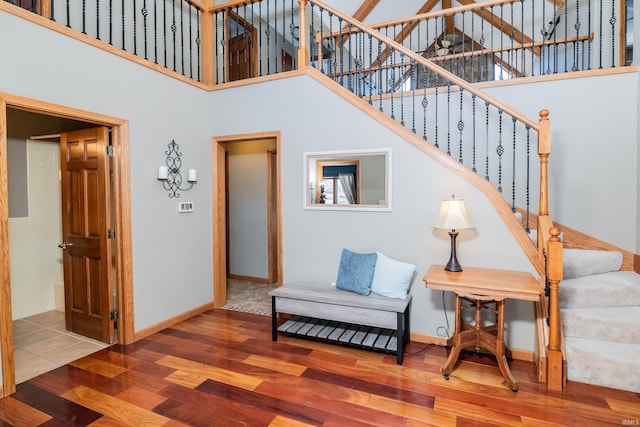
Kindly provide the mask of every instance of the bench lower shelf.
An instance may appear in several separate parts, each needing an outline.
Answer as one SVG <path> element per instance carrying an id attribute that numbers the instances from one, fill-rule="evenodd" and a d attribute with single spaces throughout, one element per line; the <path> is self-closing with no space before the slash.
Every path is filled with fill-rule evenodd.
<path id="1" fill-rule="evenodd" d="M 353 324 L 326 320 L 301 316 L 294 316 L 278 327 L 278 332 L 291 336 L 327 342 L 391 354 L 397 354 L 397 338 L 395 330 Z"/>

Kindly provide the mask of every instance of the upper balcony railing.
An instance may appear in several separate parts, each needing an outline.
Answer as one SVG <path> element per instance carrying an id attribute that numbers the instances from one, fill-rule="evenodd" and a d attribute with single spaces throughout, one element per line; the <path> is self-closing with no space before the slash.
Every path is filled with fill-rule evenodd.
<path id="1" fill-rule="evenodd" d="M 300 36 L 304 31 L 312 56 L 320 49 L 324 57 L 333 48 L 354 58 L 358 55 L 350 50 L 349 43 L 357 43 L 346 28 L 323 28 L 318 17 L 307 14 L 307 27 L 301 29 L 298 0 L 238 0 L 215 6 L 196 0 L 4 0 L 154 63 L 194 80 L 217 84 L 296 69 Z M 438 2 L 427 2 L 428 12 L 371 26 L 385 36 L 470 82 L 477 82 L 564 73 L 629 65 L 633 57 L 633 0 L 491 0 L 484 2 L 457 0 L 462 6 L 442 10 Z M 409 86 L 406 76 L 376 89 L 385 92 Z M 392 69 L 388 52 L 381 52 L 384 65 Z M 321 42 L 315 40 L 316 32 L 321 34 Z M 334 46 L 329 43 L 332 37 L 338 41 Z"/>

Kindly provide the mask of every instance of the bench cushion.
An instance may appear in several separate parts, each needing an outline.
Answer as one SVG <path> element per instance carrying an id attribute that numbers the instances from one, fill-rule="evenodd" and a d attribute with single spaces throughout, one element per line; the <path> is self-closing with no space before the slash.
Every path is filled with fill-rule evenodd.
<path id="1" fill-rule="evenodd" d="M 289 284 L 272 290 L 268 295 L 279 297 L 332 304 L 351 307 L 357 307 L 399 313 L 403 313 L 409 304 L 412 296 L 408 295 L 406 299 L 390 298 L 375 294 L 365 296 L 351 292 L 338 289 L 332 286 L 317 286 L 295 285 Z"/>

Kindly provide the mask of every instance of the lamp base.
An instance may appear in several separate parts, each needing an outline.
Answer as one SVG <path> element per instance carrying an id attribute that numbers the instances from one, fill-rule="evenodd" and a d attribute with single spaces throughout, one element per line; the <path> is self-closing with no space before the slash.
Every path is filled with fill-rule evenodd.
<path id="1" fill-rule="evenodd" d="M 451 255 L 449 260 L 444 269 L 451 272 L 459 272 L 463 271 L 461 266 L 457 259 L 456 254 L 456 239 L 458 232 L 454 229 L 449 232 L 451 239 Z"/>

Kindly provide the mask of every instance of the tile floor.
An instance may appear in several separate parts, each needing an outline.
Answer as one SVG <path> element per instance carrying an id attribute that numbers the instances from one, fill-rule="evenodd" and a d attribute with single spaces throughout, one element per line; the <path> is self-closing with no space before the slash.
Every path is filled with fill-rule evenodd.
<path id="1" fill-rule="evenodd" d="M 51 311 L 16 320 L 13 322 L 14 344 L 14 353 L 17 384 L 99 350 L 108 346 L 107 344 L 79 335 L 66 331 L 64 325 L 64 313 L 59 311 Z"/>

